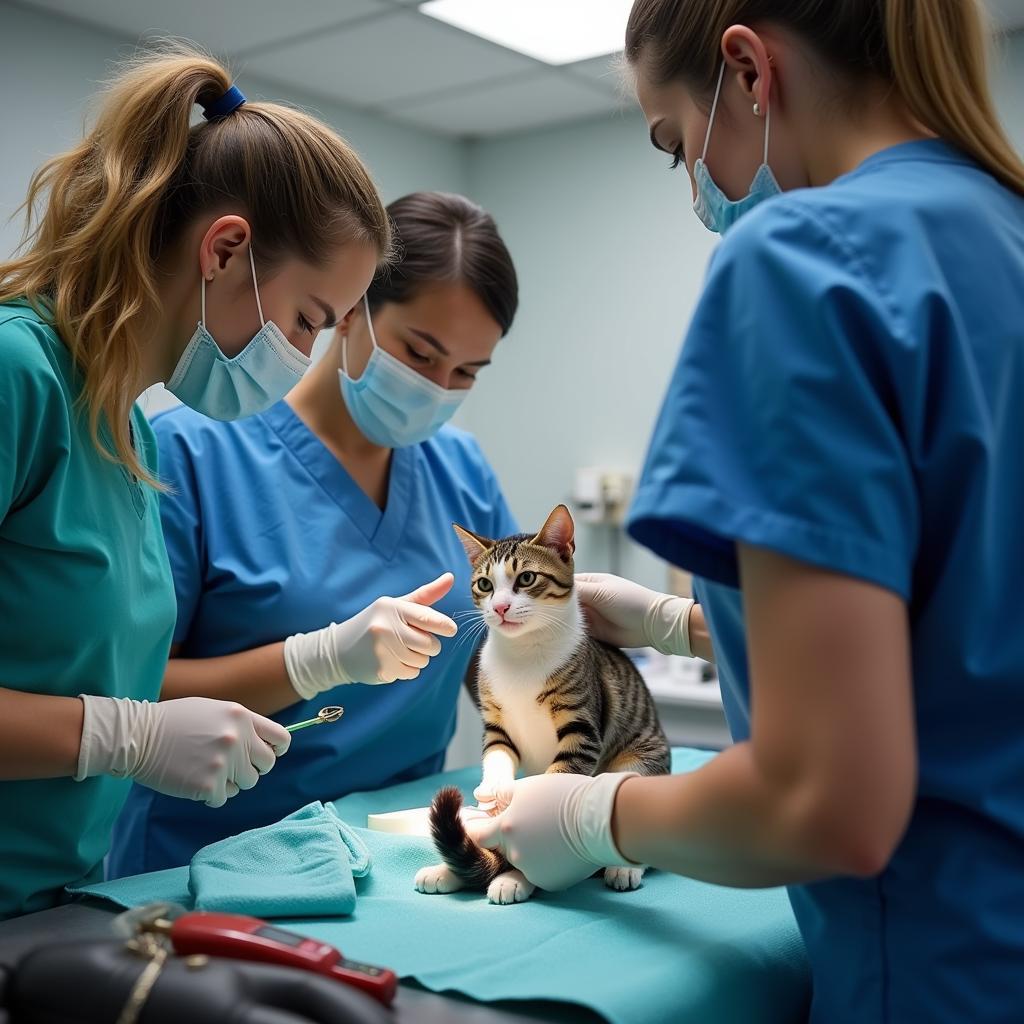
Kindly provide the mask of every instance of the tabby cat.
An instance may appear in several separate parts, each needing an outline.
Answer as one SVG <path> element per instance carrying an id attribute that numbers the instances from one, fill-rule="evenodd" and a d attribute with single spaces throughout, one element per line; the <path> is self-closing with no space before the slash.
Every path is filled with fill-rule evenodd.
<path id="1" fill-rule="evenodd" d="M 634 664 L 621 650 L 589 638 L 574 589 L 574 524 L 567 507 L 558 505 L 538 532 L 491 541 L 455 525 L 473 568 L 472 595 L 489 633 L 479 656 L 478 699 L 484 723 L 482 782 L 474 794 L 481 805 L 500 811 L 507 807 L 515 774 L 570 773 L 589 775 L 627 770 L 651 776 L 670 772 L 670 751 L 651 696 Z M 526 901 L 535 888 L 499 854 L 479 847 L 467 834 L 460 817 L 462 799 L 458 789 L 448 788 L 436 795 L 430 813 L 433 838 L 444 864 L 419 871 L 415 886 L 423 893 L 449 893 L 465 887 L 485 889 L 491 902 L 504 904 Z M 644 867 L 608 866 L 603 874 L 607 885 L 621 891 L 640 886 Z"/>

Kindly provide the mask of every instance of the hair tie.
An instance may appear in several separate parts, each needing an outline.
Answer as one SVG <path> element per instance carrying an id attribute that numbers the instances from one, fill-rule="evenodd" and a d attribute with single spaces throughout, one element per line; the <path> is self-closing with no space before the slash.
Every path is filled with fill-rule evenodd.
<path id="1" fill-rule="evenodd" d="M 231 85 L 227 91 L 213 103 L 203 105 L 203 116 L 208 121 L 229 115 L 246 102 L 246 97 L 235 85 Z"/>

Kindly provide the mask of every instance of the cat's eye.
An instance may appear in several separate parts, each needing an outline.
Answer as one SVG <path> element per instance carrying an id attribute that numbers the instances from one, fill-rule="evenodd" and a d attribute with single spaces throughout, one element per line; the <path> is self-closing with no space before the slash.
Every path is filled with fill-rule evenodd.
<path id="1" fill-rule="evenodd" d="M 485 577 L 481 577 L 475 581 L 475 585 L 481 593 L 489 593 L 493 591 L 493 584 L 491 580 Z"/>
<path id="2" fill-rule="evenodd" d="M 537 576 L 535 572 L 529 571 L 524 571 L 517 576 L 516 585 L 519 587 L 530 587 L 536 582 Z"/>

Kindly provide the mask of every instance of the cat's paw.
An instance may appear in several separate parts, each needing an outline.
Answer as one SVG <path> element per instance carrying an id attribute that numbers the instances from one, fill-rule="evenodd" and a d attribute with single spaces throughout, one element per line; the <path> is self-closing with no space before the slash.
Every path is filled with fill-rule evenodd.
<path id="1" fill-rule="evenodd" d="M 617 891 L 632 891 L 640 888 L 645 870 L 644 866 L 634 867 L 619 866 L 605 868 L 604 879 L 606 885 L 610 888 Z"/>
<path id="2" fill-rule="evenodd" d="M 479 807 L 486 810 L 493 815 L 499 814 L 506 810 L 511 802 L 513 791 L 514 779 L 497 779 L 493 780 L 485 778 L 474 791 L 474 795 Z"/>
<path id="3" fill-rule="evenodd" d="M 415 878 L 415 887 L 419 892 L 427 894 L 444 894 L 456 892 L 464 887 L 464 882 L 454 874 L 447 865 L 442 864 L 420 869 Z"/>
<path id="4" fill-rule="evenodd" d="M 504 905 L 525 902 L 531 897 L 536 887 L 526 879 L 524 875 L 518 870 L 510 870 L 499 875 L 491 882 L 487 892 L 490 903 Z"/>

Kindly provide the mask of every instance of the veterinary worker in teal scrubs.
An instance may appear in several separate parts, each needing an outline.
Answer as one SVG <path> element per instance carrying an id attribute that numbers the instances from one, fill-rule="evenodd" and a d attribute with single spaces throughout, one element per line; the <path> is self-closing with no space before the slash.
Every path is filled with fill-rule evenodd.
<path id="1" fill-rule="evenodd" d="M 406 196 L 387 207 L 394 224 L 397 263 L 376 275 L 364 299 L 339 327 L 330 349 L 285 400 L 244 421 L 216 424 L 182 407 L 154 419 L 162 473 L 174 490 L 163 498 L 162 515 L 179 613 L 163 689 L 164 699 L 197 694 L 239 702 L 286 725 L 313 717 L 322 706 L 340 704 L 347 710 L 340 723 L 301 732 L 271 778 L 216 813 L 136 786 L 118 826 L 110 867 L 112 877 L 185 864 L 202 845 L 277 820 L 306 803 L 422 777 L 440 770 L 455 726 L 457 698 L 474 649 L 475 631 L 440 643 L 471 611 L 469 567 L 452 522 L 492 537 L 517 532 L 494 473 L 472 436 L 447 424 L 512 323 L 518 299 L 516 272 L 492 218 L 459 195 L 424 192 Z M 374 642 L 366 648 L 351 642 L 353 628 Z"/>
<path id="2" fill-rule="evenodd" d="M 698 576 L 696 590 L 711 628 L 734 746 L 691 775 L 667 779 L 546 777 L 517 782 L 508 813 L 481 826 L 480 839 L 505 851 L 532 882 L 554 889 L 582 880 L 597 866 L 629 860 L 729 886 L 787 885 L 812 968 L 814 1024 L 1006 1024 L 1024 1014 L 1024 542 L 1024 167 L 999 126 L 986 86 L 985 35 L 974 0 L 636 0 L 628 23 L 626 53 L 654 144 L 689 172 L 699 218 L 725 237 L 715 254 L 652 440 L 628 528 L 635 539 Z M 582 593 L 611 638 L 634 643 L 652 632 L 674 639 L 686 610 L 623 580 L 584 580 Z"/>
<path id="3" fill-rule="evenodd" d="M 184 49 L 136 63 L 111 85 L 91 131 L 77 147 L 43 165 L 28 194 L 40 217 L 19 255 L 0 265 L 0 725 L 0 918 L 42 909 L 65 900 L 65 885 L 99 880 L 115 821 L 134 781 L 181 804 L 204 802 L 212 814 L 238 791 L 251 789 L 289 746 L 289 734 L 278 724 L 232 701 L 197 697 L 157 703 L 176 616 L 173 586 L 159 519 L 157 444 L 134 398 L 161 380 L 200 416 L 231 418 L 262 411 L 292 389 L 306 367 L 315 332 L 336 309 L 343 316 L 359 299 L 391 245 L 388 218 L 367 172 L 346 144 L 327 127 L 299 112 L 269 103 L 246 104 L 222 65 Z M 189 128 L 196 103 L 203 107 L 204 122 Z"/>

